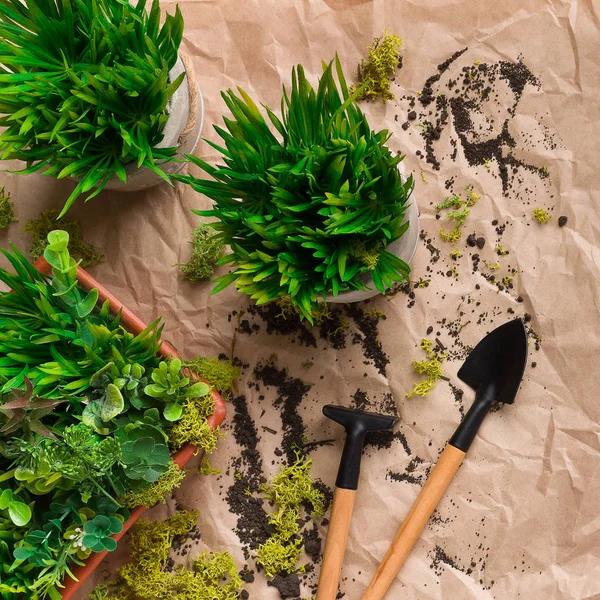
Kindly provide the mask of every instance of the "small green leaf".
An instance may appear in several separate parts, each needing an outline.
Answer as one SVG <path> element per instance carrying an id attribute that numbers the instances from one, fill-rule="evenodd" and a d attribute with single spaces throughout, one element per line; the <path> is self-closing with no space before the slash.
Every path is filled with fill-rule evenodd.
<path id="1" fill-rule="evenodd" d="M 172 422 L 180 419 L 183 414 L 183 410 L 182 406 L 176 403 L 170 403 L 164 408 L 163 415 L 165 419 Z"/>
<path id="2" fill-rule="evenodd" d="M 31 520 L 32 514 L 31 510 L 27 504 L 18 501 L 14 501 L 10 503 L 8 508 L 9 516 L 13 523 L 19 527 L 23 527 Z"/>

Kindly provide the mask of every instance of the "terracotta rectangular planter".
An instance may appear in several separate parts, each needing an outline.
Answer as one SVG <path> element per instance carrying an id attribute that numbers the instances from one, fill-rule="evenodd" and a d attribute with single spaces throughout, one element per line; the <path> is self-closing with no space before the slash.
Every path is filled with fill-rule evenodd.
<path id="1" fill-rule="evenodd" d="M 103 303 L 108 300 L 111 312 L 115 314 L 121 310 L 121 325 L 130 332 L 137 335 L 148 326 L 110 292 L 88 273 L 79 266 L 77 273 L 77 277 L 80 287 L 87 291 L 93 288 L 97 288 L 99 295 L 98 303 Z M 64 587 L 62 594 L 63 600 L 70 600 L 109 552 L 105 551 L 98 553 L 92 553 L 83 566 L 77 566 L 71 569 L 77 580 L 69 578 L 63 581 Z M 208 419 L 208 425 L 215 430 L 223 421 L 226 415 L 226 405 L 219 393 L 213 388 L 212 392 L 215 400 L 215 411 Z M 173 460 L 182 469 L 197 451 L 195 446 L 188 444 L 173 454 Z M 131 510 L 131 517 L 125 522 L 122 531 L 112 537 L 118 542 L 123 536 L 148 508 L 141 506 Z M 167 342 L 163 340 L 158 353 L 165 358 L 178 358 L 180 354 Z M 34 264 L 35 268 L 47 275 L 51 274 L 51 267 L 42 256 Z"/>

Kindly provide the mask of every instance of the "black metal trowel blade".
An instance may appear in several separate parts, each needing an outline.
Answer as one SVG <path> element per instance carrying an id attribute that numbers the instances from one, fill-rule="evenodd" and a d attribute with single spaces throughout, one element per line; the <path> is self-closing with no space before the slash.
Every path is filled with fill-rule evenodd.
<path id="1" fill-rule="evenodd" d="M 492 387 L 495 391 L 495 401 L 513 404 L 526 368 L 528 343 L 525 325 L 521 319 L 515 319 L 495 329 L 482 339 L 472 351 L 458 372 L 458 377 L 476 391 L 485 388 Z"/>

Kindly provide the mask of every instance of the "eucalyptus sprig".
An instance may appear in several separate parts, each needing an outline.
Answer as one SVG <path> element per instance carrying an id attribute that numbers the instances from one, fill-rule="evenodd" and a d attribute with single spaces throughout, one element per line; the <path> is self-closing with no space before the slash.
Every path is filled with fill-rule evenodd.
<path id="1" fill-rule="evenodd" d="M 385 248 L 402 236 L 408 227 L 405 214 L 413 184 L 412 176 L 404 180 L 397 168 L 403 156 L 393 154 L 386 145 L 390 135 L 387 130 L 373 132 L 355 100 L 361 89 L 350 95 L 338 58 L 334 63 L 339 85 L 335 82 L 333 62 L 325 66 L 316 91 L 309 82 L 301 65 L 292 70 L 292 91 L 283 90 L 281 118 L 264 106 L 270 125 L 252 100 L 241 88 L 238 96 L 232 89 L 221 94 L 233 116 L 224 118 L 226 128 L 215 127 L 225 146 L 213 145 L 222 155 L 224 164 L 213 166 L 196 157 L 187 157 L 210 176 L 210 181 L 190 176 L 175 176 L 214 200 L 211 210 L 194 211 L 201 215 L 218 219 L 212 225 L 233 252 L 219 262 L 231 265 L 233 271 L 218 278 L 214 293 L 232 284 L 261 304 L 288 295 L 303 317 L 312 322 L 312 309 L 329 294 L 338 295 L 341 291 L 366 289 L 364 277 L 370 275 L 379 292 L 408 277 L 409 266 Z"/>
<path id="2" fill-rule="evenodd" d="M 46 174 L 59 178 L 70 176 L 81 179 L 63 207 L 62 215 L 81 194 L 89 193 L 87 201 L 98 194 L 113 175 L 126 182 L 125 164 L 131 163 L 149 168 L 168 181 L 159 164 L 175 156 L 176 148 L 157 148 L 166 122 L 168 101 L 183 80 L 183 74 L 173 81 L 169 81 L 169 72 L 175 64 L 183 30 L 183 19 L 179 8 L 160 25 L 159 0 L 154 0 L 148 12 L 144 0 L 132 4 L 119 0 L 26 0 L 4 0 L 0 5 L 0 126 L 7 128 L 0 135 L 0 158 L 24 160 L 28 164 L 20 173 L 31 173 L 41 170 Z"/>

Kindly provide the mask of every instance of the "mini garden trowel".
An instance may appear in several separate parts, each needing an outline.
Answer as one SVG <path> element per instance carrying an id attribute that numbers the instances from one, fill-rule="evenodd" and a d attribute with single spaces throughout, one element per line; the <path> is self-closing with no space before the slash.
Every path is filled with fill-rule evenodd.
<path id="1" fill-rule="evenodd" d="M 323 409 L 324 415 L 342 425 L 346 431 L 346 440 L 339 467 L 329 525 L 316 598 L 316 600 L 335 600 L 338 594 L 338 587 L 359 478 L 361 457 L 366 433 L 391 429 L 397 421 L 396 417 L 330 405 L 326 405 Z"/>
<path id="2" fill-rule="evenodd" d="M 522 380 L 527 358 L 527 335 L 522 319 L 516 319 L 499 327 L 487 335 L 473 350 L 458 372 L 458 377 L 477 392 L 473 404 L 442 453 L 436 465 L 403 523 L 361 600 L 382 600 L 419 537 L 462 462 L 484 418 L 495 402 L 513 403 Z"/>

